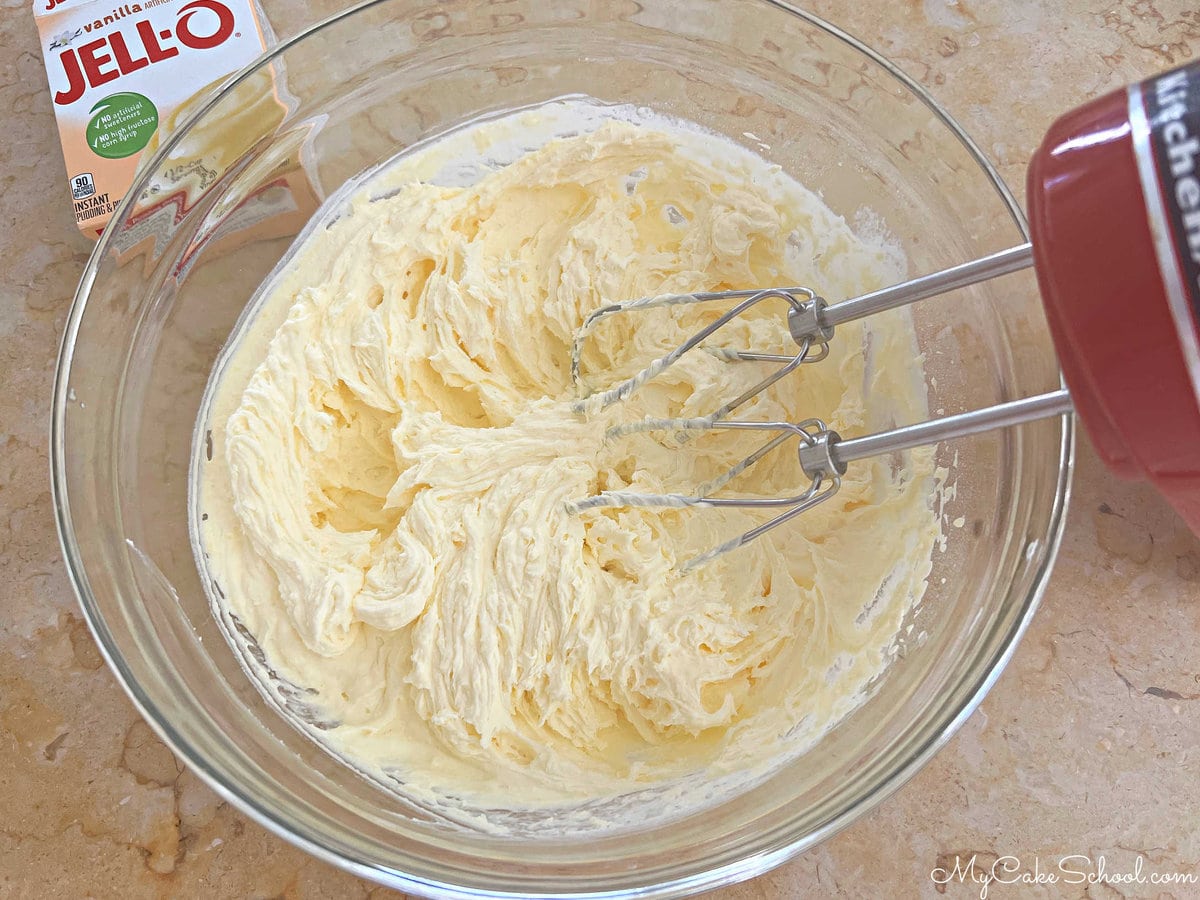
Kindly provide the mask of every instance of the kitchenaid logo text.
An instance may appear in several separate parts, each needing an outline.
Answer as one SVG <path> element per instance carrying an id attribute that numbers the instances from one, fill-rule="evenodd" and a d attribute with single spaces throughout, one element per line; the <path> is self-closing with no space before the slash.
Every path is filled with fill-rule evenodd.
<path id="1" fill-rule="evenodd" d="M 219 0 L 194 0 L 180 8 L 173 27 L 159 28 L 148 18 L 121 24 L 111 32 L 76 48 L 67 46 L 57 58 L 67 87 L 54 92 L 53 101 L 59 105 L 69 105 L 80 99 L 88 88 L 95 88 L 114 81 L 123 76 L 179 55 L 180 47 L 200 51 L 219 47 L 234 34 L 235 18 L 231 9 Z M 111 18 L 115 23 L 143 10 L 139 4 L 122 6 L 103 20 L 82 26 L 86 34 Z"/>
<path id="2" fill-rule="evenodd" d="M 1200 154 L 1200 91 L 1197 87 L 1197 68 L 1188 66 L 1155 79 L 1142 87 L 1150 129 L 1151 145 L 1173 238 L 1179 260 L 1194 307 L 1200 302 L 1200 178 L 1197 171 L 1197 158 Z"/>
<path id="3" fill-rule="evenodd" d="M 953 860 L 931 870 L 929 877 L 940 892 L 946 892 L 946 886 L 953 883 L 977 886 L 980 900 L 986 900 L 994 894 L 999 897 L 1004 886 L 1014 885 L 1012 896 L 1027 896 L 1030 887 L 1036 885 L 1103 885 L 1111 887 L 1137 885 L 1187 885 L 1200 884 L 1200 875 L 1193 872 L 1152 871 L 1141 854 L 1124 869 L 1109 864 L 1104 854 L 1094 858 L 1084 854 L 1066 855 L 1049 865 L 1035 856 L 1031 862 L 1011 855 L 982 858 L 980 853 L 968 856 L 955 855 Z"/>

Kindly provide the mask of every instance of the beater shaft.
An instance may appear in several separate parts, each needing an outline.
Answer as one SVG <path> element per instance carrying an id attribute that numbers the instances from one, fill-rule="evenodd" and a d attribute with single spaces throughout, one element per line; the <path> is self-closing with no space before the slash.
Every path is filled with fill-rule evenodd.
<path id="1" fill-rule="evenodd" d="M 1027 268 L 1033 264 L 1033 246 L 1028 242 L 973 261 L 899 283 L 831 305 L 819 297 L 805 301 L 803 310 L 789 312 L 788 326 L 793 338 L 799 341 L 806 337 L 816 340 L 828 340 L 837 326 L 885 311 L 901 307 L 944 293 Z"/>
<path id="2" fill-rule="evenodd" d="M 1069 392 L 1065 389 L 1060 390 L 897 428 L 886 432 L 836 442 L 834 452 L 837 459 L 844 463 L 860 459 L 936 443 L 946 439 L 957 438 L 1049 417 L 1071 413 L 1073 409 Z"/>
<path id="3" fill-rule="evenodd" d="M 826 317 L 828 324 L 833 326 L 942 294 L 986 280 L 1019 271 L 1033 264 L 1032 245 L 1027 243 L 934 273 L 918 277 L 898 285 L 889 286 L 834 305 L 827 308 Z"/>

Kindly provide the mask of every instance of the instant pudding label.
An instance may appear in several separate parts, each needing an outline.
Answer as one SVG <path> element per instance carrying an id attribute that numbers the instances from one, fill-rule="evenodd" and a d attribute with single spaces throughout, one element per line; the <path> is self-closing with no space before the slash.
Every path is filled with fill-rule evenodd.
<path id="1" fill-rule="evenodd" d="M 68 192 L 78 226 L 90 236 L 96 236 L 130 187 L 140 160 L 163 141 L 162 133 L 182 107 L 193 108 L 229 75 L 254 60 L 268 46 L 270 34 L 253 0 L 149 0 L 143 3 L 116 4 L 102 0 L 36 0 L 34 11 L 42 41 L 44 59 L 67 169 Z"/>

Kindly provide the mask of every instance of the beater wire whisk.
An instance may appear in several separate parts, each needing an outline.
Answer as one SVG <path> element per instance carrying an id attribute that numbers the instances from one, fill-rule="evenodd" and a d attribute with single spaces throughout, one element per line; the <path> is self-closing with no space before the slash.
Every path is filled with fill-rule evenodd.
<path id="1" fill-rule="evenodd" d="M 604 507 L 733 507 L 753 509 L 783 509 L 776 517 L 689 561 L 684 568 L 691 569 L 748 542 L 832 497 L 838 490 L 848 462 L 1072 412 L 1071 398 L 1065 389 L 847 440 L 815 418 L 798 423 L 728 420 L 730 413 L 804 364 L 818 362 L 826 357 L 837 326 L 1031 266 L 1033 248 L 1027 243 L 980 259 L 831 305 L 809 288 L 793 287 L 661 295 L 605 306 L 590 314 L 577 333 L 572 348 L 571 375 L 583 397 L 576 405 L 580 412 L 606 409 L 624 400 L 735 319 L 766 299 L 777 299 L 787 303 L 786 328 L 798 347 L 795 354 L 770 354 L 741 349 L 707 348 L 722 360 L 779 362 L 780 366 L 750 388 L 705 416 L 686 418 L 650 418 L 614 426 L 607 431 L 610 440 L 646 431 L 673 431 L 684 441 L 690 433 L 715 429 L 772 432 L 772 436 L 748 456 L 690 494 L 607 490 L 567 504 L 572 513 Z M 587 394 L 582 373 L 583 344 L 603 320 L 615 315 L 679 305 L 733 300 L 741 301 L 665 355 L 612 388 Z M 781 497 L 734 497 L 716 495 L 729 483 L 768 454 L 791 440 L 796 440 L 799 465 L 810 483 L 795 495 Z"/>

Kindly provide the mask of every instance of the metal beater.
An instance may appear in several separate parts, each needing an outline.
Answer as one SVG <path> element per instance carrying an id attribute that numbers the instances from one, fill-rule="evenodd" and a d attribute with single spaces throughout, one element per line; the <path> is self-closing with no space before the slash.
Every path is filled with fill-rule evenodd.
<path id="1" fill-rule="evenodd" d="M 1031 161 L 1026 182 L 1032 242 L 978 260 L 833 305 L 803 287 L 664 296 L 613 304 L 591 314 L 577 335 L 572 352 L 572 372 L 579 386 L 583 340 L 607 316 L 675 304 L 736 300 L 740 302 L 685 343 L 618 386 L 580 401 L 583 408 L 606 407 L 622 400 L 752 306 L 772 298 L 787 303 L 786 325 L 798 348 L 792 357 L 725 349 L 712 351 L 727 359 L 777 361 L 780 366 L 756 386 L 707 416 L 693 419 L 643 421 L 613 428 L 611 436 L 653 429 L 673 429 L 683 437 L 700 429 L 748 429 L 773 433 L 762 447 L 693 494 L 644 494 L 611 490 L 570 504 L 573 511 L 615 506 L 779 508 L 780 515 L 688 563 L 692 567 L 749 541 L 833 496 L 849 463 L 860 459 L 1075 411 L 1087 429 L 1097 453 L 1115 476 L 1150 482 L 1200 536 L 1200 60 L 1098 98 L 1054 121 Z M 740 405 L 798 367 L 823 357 L 838 325 L 1027 267 L 1035 261 L 1041 295 L 1060 365 L 1071 388 L 857 438 L 844 439 L 821 422 L 743 422 L 726 418 Z M 810 483 L 802 492 L 786 498 L 740 498 L 714 495 L 773 449 L 795 438 L 799 462 Z"/>
<path id="2" fill-rule="evenodd" d="M 834 496 L 849 462 L 1073 411 L 1071 399 L 1066 389 L 846 440 L 817 418 L 798 422 L 751 422 L 726 419 L 734 410 L 804 364 L 823 360 L 839 325 L 1032 266 L 1032 245 L 1027 243 L 974 261 L 831 305 L 809 288 L 793 287 L 661 295 L 608 305 L 591 313 L 576 334 L 572 349 L 571 374 L 581 392 L 583 343 L 603 320 L 614 315 L 678 305 L 736 300 L 741 301 L 679 346 L 613 388 L 586 397 L 577 404 L 578 410 L 602 410 L 624 400 L 750 308 L 772 298 L 786 303 L 786 328 L 798 347 L 794 356 L 717 348 L 709 351 L 726 360 L 779 362 L 780 366 L 751 388 L 704 417 L 646 420 L 614 426 L 607 434 L 612 440 L 636 432 L 667 430 L 686 440 L 689 432 L 717 429 L 774 432 L 769 440 L 719 477 L 699 487 L 694 494 L 605 491 L 569 504 L 571 513 L 603 507 L 736 507 L 758 509 L 783 508 L 779 515 L 688 562 L 686 570 L 743 545 Z M 799 465 L 811 484 L 794 496 L 775 498 L 719 497 L 714 494 L 773 450 L 794 439 L 797 443 Z"/>

